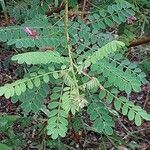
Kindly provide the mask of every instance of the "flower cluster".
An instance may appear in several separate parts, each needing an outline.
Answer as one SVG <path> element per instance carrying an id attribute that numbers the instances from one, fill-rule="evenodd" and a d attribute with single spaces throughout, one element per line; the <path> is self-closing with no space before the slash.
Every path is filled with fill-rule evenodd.
<path id="1" fill-rule="evenodd" d="M 28 36 L 32 37 L 33 38 L 37 38 L 38 36 L 38 34 L 36 30 L 32 30 L 28 27 L 25 27 L 24 32 L 26 32 Z"/>

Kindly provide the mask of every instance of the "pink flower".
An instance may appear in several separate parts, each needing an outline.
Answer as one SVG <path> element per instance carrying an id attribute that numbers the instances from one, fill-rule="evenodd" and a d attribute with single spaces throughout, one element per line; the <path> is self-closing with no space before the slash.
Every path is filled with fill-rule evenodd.
<path id="1" fill-rule="evenodd" d="M 132 24 L 138 19 L 134 16 L 130 16 L 127 18 L 127 22 L 128 24 Z"/>
<path id="2" fill-rule="evenodd" d="M 25 27 L 24 30 L 24 32 L 26 32 L 28 36 L 32 37 L 33 38 L 37 38 L 38 37 L 38 33 L 34 30 L 32 30 L 28 27 Z"/>

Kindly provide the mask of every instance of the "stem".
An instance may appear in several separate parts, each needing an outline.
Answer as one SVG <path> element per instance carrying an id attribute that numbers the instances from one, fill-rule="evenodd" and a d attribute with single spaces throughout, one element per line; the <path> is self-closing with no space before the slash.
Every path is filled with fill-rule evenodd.
<path id="1" fill-rule="evenodd" d="M 73 63 L 71 53 L 71 47 L 69 43 L 69 39 L 68 26 L 68 0 L 65 0 L 65 15 L 64 24 L 65 32 L 67 43 L 67 47 L 69 56 L 70 62 L 71 67 L 73 67 Z"/>
<path id="2" fill-rule="evenodd" d="M 80 72 L 85 76 L 86 76 L 91 80 L 95 77 L 92 77 L 85 72 L 83 71 Z M 100 84 L 99 83 L 99 87 L 101 90 L 105 90 L 105 88 Z M 77 69 L 78 68 L 74 63 L 74 67 Z"/>
<path id="3" fill-rule="evenodd" d="M 85 12 L 85 8 L 87 0 L 84 0 L 83 5 L 82 12 L 82 16 L 81 16 L 83 20 Z"/>
<path id="4" fill-rule="evenodd" d="M 24 80 L 21 81 L 23 82 L 19 82 L 17 85 L 21 83 L 23 83 L 28 81 L 29 79 L 30 81 L 36 78 L 39 78 L 45 75 L 48 75 L 56 72 L 57 73 L 62 71 L 63 70 L 59 70 L 57 71 L 48 72 L 44 74 L 40 74 L 40 75 L 29 78 L 28 78 Z M 9 84 L 13 85 L 11 86 L 16 86 L 16 82 L 14 82 Z M 69 69 L 64 69 L 67 70 Z M 18 81 L 18 80 L 17 79 L 17 81 Z"/>
<path id="5" fill-rule="evenodd" d="M 79 93 L 77 81 L 75 74 L 74 66 L 73 63 L 74 65 L 71 53 L 71 48 L 69 40 L 70 41 L 68 30 L 68 0 L 64 0 L 65 4 L 65 10 L 64 25 L 65 32 L 67 43 L 68 54 L 69 56 L 70 62 L 70 66 L 73 77 L 75 84 L 76 89 L 77 87 L 78 96 L 79 94 Z"/>

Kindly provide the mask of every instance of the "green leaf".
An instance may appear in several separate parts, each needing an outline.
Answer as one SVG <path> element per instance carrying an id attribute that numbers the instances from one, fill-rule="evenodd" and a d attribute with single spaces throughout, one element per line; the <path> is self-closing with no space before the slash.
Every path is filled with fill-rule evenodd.
<path id="1" fill-rule="evenodd" d="M 144 72 L 142 72 L 138 75 L 142 78 L 143 76 L 145 79 L 146 75 Z"/>
<path id="2" fill-rule="evenodd" d="M 101 133 L 103 131 L 104 127 L 103 120 L 99 118 L 98 118 L 94 121 L 93 126 L 93 128 L 97 131 L 95 132 Z"/>
<path id="3" fill-rule="evenodd" d="M 143 111 L 138 112 L 141 116 L 142 118 L 148 121 L 150 121 L 150 114 L 148 114 L 145 110 L 141 110 Z"/>
<path id="4" fill-rule="evenodd" d="M 128 111 L 128 105 L 125 103 L 122 108 L 122 113 L 123 115 L 127 115 Z"/>
<path id="5" fill-rule="evenodd" d="M 6 99 L 10 98 L 11 94 L 11 92 L 9 86 L 8 86 L 6 90 L 4 96 L 5 94 Z"/>
<path id="6" fill-rule="evenodd" d="M 30 65 L 31 64 L 35 65 L 38 64 L 49 64 L 53 62 L 54 63 L 61 63 L 65 62 L 65 59 L 62 57 L 61 57 L 59 53 L 55 51 L 56 52 L 52 51 L 48 51 L 46 52 L 29 52 L 21 54 L 16 55 L 12 57 L 13 62 L 14 61 L 18 61 L 19 65 L 20 64 L 26 63 Z"/>
<path id="7" fill-rule="evenodd" d="M 118 112 L 120 110 L 121 106 L 121 101 L 117 100 L 115 100 L 114 103 L 115 108 Z"/>
<path id="8" fill-rule="evenodd" d="M 59 74 L 56 72 L 54 72 L 53 75 L 54 78 L 57 79 L 59 78 Z"/>
<path id="9" fill-rule="evenodd" d="M 112 20 L 108 18 L 104 20 L 107 26 L 108 25 L 110 27 L 114 26 L 114 24 Z"/>
<path id="10" fill-rule="evenodd" d="M 54 131 L 51 136 L 53 140 L 54 138 L 54 140 L 57 139 L 59 136 L 59 134 L 57 129 L 54 129 Z"/>
<path id="11" fill-rule="evenodd" d="M 104 130 L 107 135 L 112 135 L 113 134 L 113 130 L 112 127 L 108 126 L 110 125 L 105 124 L 104 126 Z"/>
<path id="12" fill-rule="evenodd" d="M 20 48 L 25 47 L 22 41 L 17 41 L 16 44 L 16 48 Z"/>
<path id="13" fill-rule="evenodd" d="M 60 116 L 58 120 L 65 126 L 69 125 L 68 124 L 68 123 L 67 119 L 61 116 L 61 118 Z"/>
<path id="14" fill-rule="evenodd" d="M 16 85 L 15 87 L 15 91 L 16 95 L 20 96 L 21 94 L 21 90 L 19 85 Z"/>
<path id="15" fill-rule="evenodd" d="M 66 136 L 66 132 L 65 128 L 60 127 L 58 131 L 58 133 L 61 137 L 65 137 Z"/>
<path id="16" fill-rule="evenodd" d="M 58 107 L 59 106 L 59 102 L 57 102 L 53 101 L 55 102 L 49 102 L 51 103 L 47 106 L 51 109 L 53 109 Z"/>
<path id="17" fill-rule="evenodd" d="M 66 69 L 67 66 L 66 65 L 62 65 L 61 68 L 62 70 Z"/>
<path id="18" fill-rule="evenodd" d="M 7 34 L 4 30 L 0 30 L 0 39 L 2 42 L 6 42 L 7 40 Z"/>
<path id="19" fill-rule="evenodd" d="M 119 18 L 118 16 L 114 15 L 112 17 L 113 21 L 114 21 L 118 24 L 120 25 L 122 22 Z"/>
<path id="20" fill-rule="evenodd" d="M 6 144 L 0 143 L 0 149 L 3 150 L 12 150 L 12 148 L 7 146 Z"/>
<path id="21" fill-rule="evenodd" d="M 51 111 L 50 110 L 49 117 L 51 117 L 55 116 L 58 112 L 58 111 L 59 110 L 55 109 Z"/>
<path id="22" fill-rule="evenodd" d="M 43 81 L 46 83 L 50 82 L 48 81 L 50 80 L 48 75 L 44 75 L 43 77 Z"/>
<path id="23" fill-rule="evenodd" d="M 99 94 L 99 98 L 101 99 L 105 98 L 106 94 L 106 91 L 102 90 L 101 90 Z"/>
<path id="24" fill-rule="evenodd" d="M 33 80 L 33 81 L 36 87 L 39 87 L 41 83 L 40 78 L 39 79 L 38 77 Z"/>
<path id="25" fill-rule="evenodd" d="M 126 69 L 126 65 L 125 67 L 122 65 L 117 66 L 117 63 L 112 60 L 106 59 L 107 58 L 100 60 L 102 61 L 97 61 L 97 57 L 97 55 L 96 54 L 93 61 L 96 61 L 91 67 L 91 70 L 99 74 L 103 73 L 103 76 L 107 78 L 108 80 L 109 81 L 105 81 L 104 86 L 106 88 L 110 88 L 113 84 L 114 86 L 119 88 L 119 90 L 124 91 L 125 91 L 129 94 L 133 90 L 137 92 L 138 91 L 140 91 L 142 83 L 143 82 L 139 80 L 139 78 L 138 74 L 134 72 L 130 69 Z"/>
<path id="26" fill-rule="evenodd" d="M 125 88 L 125 92 L 128 94 L 130 94 L 132 90 L 131 84 L 129 83 L 127 83 Z"/>
<path id="27" fill-rule="evenodd" d="M 107 9 L 110 14 L 112 14 L 114 12 L 114 8 L 113 10 L 112 6 L 108 6 L 108 8 Z"/>
<path id="28" fill-rule="evenodd" d="M 128 117 L 131 122 L 134 118 L 135 116 L 135 113 L 133 109 L 130 109 L 128 113 Z"/>
<path id="29" fill-rule="evenodd" d="M 115 41 L 112 41 L 107 44 L 101 48 L 97 51 L 95 52 L 90 56 L 89 56 L 88 60 L 89 58 L 94 65 L 98 60 L 103 59 L 103 58 L 108 56 L 110 54 L 116 51 L 118 50 L 116 49 L 118 49 L 125 46 L 125 44 L 123 42 L 114 40 Z"/>
<path id="30" fill-rule="evenodd" d="M 26 91 L 26 85 L 23 81 L 19 86 L 20 86 L 21 91 L 24 92 Z"/>
<path id="31" fill-rule="evenodd" d="M 109 94 L 111 93 L 107 94 L 107 95 L 106 99 L 108 104 L 112 103 L 114 97 L 113 94 Z"/>
<path id="32" fill-rule="evenodd" d="M 61 95 L 58 93 L 54 93 L 52 94 L 51 94 L 50 98 L 53 100 L 55 100 L 59 98 L 60 98 Z"/>
<path id="33" fill-rule="evenodd" d="M 132 86 L 133 90 L 136 92 L 140 92 L 141 88 L 139 85 L 135 84 L 133 85 Z"/>
<path id="34" fill-rule="evenodd" d="M 100 21 L 99 23 L 98 21 L 98 24 L 101 29 L 105 29 L 106 27 L 104 23 L 102 22 L 104 21 Z"/>
<path id="35" fill-rule="evenodd" d="M 138 126 L 140 126 L 142 123 L 141 117 L 137 112 L 135 115 L 135 124 Z"/>

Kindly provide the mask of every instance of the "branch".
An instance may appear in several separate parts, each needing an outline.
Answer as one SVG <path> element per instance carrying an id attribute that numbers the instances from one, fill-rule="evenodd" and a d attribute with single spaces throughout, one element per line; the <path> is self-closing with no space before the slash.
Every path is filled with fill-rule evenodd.
<path id="1" fill-rule="evenodd" d="M 83 20 L 84 16 L 85 8 L 87 0 L 84 0 L 83 5 L 82 12 L 83 12 L 81 17 L 82 17 Z"/>
<path id="2" fill-rule="evenodd" d="M 128 47 L 130 48 L 131 47 L 140 46 L 138 45 L 146 44 L 150 42 L 150 37 L 141 37 L 143 38 L 131 41 Z"/>

